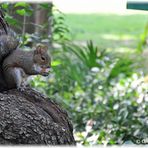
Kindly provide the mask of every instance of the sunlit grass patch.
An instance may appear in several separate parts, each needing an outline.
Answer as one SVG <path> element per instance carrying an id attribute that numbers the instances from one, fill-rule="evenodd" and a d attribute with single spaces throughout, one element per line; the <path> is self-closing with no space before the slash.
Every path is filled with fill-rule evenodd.
<path id="1" fill-rule="evenodd" d="M 123 34 L 123 35 L 109 34 L 103 34 L 102 37 L 103 39 L 112 40 L 118 41 L 119 40 L 134 40 L 137 38 L 133 35 Z"/>
<path id="2" fill-rule="evenodd" d="M 72 39 L 75 41 L 83 42 L 91 39 L 98 46 L 102 48 L 114 47 L 118 47 L 122 46 L 120 41 L 126 41 L 127 42 L 132 40 L 134 42 L 131 44 L 127 45 L 127 47 L 135 47 L 137 46 L 137 42 L 140 38 L 140 34 L 142 33 L 148 19 L 147 15 L 127 15 L 100 14 L 66 14 L 66 22 L 70 29 L 72 35 Z M 118 44 L 117 40 L 118 41 L 120 42 Z"/>

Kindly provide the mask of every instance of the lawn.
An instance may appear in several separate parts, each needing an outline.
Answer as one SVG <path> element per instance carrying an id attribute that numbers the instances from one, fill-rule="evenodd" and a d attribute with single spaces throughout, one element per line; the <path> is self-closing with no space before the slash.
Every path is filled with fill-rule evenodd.
<path id="1" fill-rule="evenodd" d="M 86 41 L 91 39 L 96 44 L 100 47 L 103 48 L 114 48 L 114 50 L 119 49 L 117 50 L 124 48 L 135 48 L 139 39 L 140 34 L 142 33 L 146 24 L 148 19 L 148 15 L 128 15 L 100 14 L 66 14 L 66 23 L 69 27 L 72 34 L 72 37 L 74 41 L 82 43 L 82 45 Z"/>
<path id="2" fill-rule="evenodd" d="M 133 59 L 135 63 L 137 63 L 145 74 L 147 75 L 148 71 L 147 68 L 148 70 L 147 50 L 144 51 L 144 60 L 141 60 L 142 55 L 138 56 L 136 52 L 135 52 L 139 42 L 141 34 L 144 32 L 144 29 L 148 21 L 148 16 L 143 14 L 126 15 L 104 14 L 66 14 L 65 18 L 66 22 L 66 24 L 69 28 L 72 35 L 72 40 L 80 45 L 80 44 L 85 45 L 87 40 L 92 40 L 94 44 L 98 46 L 101 49 L 107 49 L 107 51 L 111 51 L 113 55 L 119 57 L 119 58 L 125 56 L 125 57 L 129 56 Z M 140 60 L 142 62 L 139 62 L 139 58 Z"/>

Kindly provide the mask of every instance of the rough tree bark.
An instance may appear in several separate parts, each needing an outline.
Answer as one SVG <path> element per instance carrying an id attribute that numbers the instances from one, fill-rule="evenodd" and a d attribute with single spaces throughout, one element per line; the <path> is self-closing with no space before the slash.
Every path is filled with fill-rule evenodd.
<path id="1" fill-rule="evenodd" d="M 73 135 L 73 130 L 71 122 L 69 121 L 67 113 L 62 109 L 59 106 L 59 105 L 43 95 L 29 87 L 28 86 L 24 92 L 20 92 L 17 90 L 11 90 L 0 93 L 0 144 L 39 144 L 62 145 L 75 145 L 75 141 Z"/>

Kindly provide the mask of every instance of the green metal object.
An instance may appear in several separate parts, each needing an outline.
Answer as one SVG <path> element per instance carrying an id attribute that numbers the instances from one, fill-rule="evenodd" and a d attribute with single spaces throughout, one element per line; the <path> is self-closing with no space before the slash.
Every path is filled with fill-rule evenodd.
<path id="1" fill-rule="evenodd" d="M 146 2 L 147 1 L 138 0 L 136 1 L 127 1 L 127 9 L 131 9 L 142 10 L 148 10 L 148 1 Z"/>

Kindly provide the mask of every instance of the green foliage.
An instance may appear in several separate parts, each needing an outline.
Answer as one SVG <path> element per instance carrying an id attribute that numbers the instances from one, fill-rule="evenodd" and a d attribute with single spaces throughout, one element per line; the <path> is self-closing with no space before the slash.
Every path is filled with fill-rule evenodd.
<path id="1" fill-rule="evenodd" d="M 9 4 L 10 3 L 3 3 L 2 2 L 1 7 L 6 10 L 7 8 L 8 10 Z"/>
<path id="2" fill-rule="evenodd" d="M 18 7 L 29 8 L 30 6 L 28 3 L 24 2 L 19 2 L 15 4 L 14 7 Z"/>
<path id="3" fill-rule="evenodd" d="M 146 42 L 148 34 L 148 23 L 147 23 L 144 29 L 144 32 L 141 34 L 139 44 L 138 42 L 137 50 L 138 52 L 142 52 L 143 50 L 143 48 L 146 44 Z"/>
<path id="4" fill-rule="evenodd" d="M 89 41 L 87 44 L 87 46 L 82 48 L 83 47 L 81 47 L 77 45 L 71 45 L 71 44 L 66 47 L 65 50 L 68 48 L 69 52 L 71 52 L 77 56 L 82 62 L 84 64 L 89 68 L 91 68 L 99 65 L 99 64 L 97 60 L 97 59 L 101 58 L 101 57 L 103 53 L 103 51 L 99 51 L 97 47 L 94 47 L 93 43 L 91 42 L 93 41 Z"/>
<path id="5" fill-rule="evenodd" d="M 18 26 L 18 21 L 11 16 L 9 15 L 5 15 L 5 18 L 6 20 L 9 24 Z"/>
<path id="6" fill-rule="evenodd" d="M 117 59 L 113 67 L 110 72 L 110 75 L 108 77 L 108 81 L 113 78 L 116 78 L 119 74 L 123 74 L 126 76 L 124 77 L 129 77 L 134 73 L 135 67 L 133 59 L 129 57 L 128 58 L 126 54 L 126 57 L 120 57 L 120 59 Z"/>
<path id="7" fill-rule="evenodd" d="M 52 24 L 53 35 L 52 37 L 53 41 L 61 43 L 70 39 L 68 26 L 65 24 L 65 18 L 64 14 L 60 11 L 54 6 L 53 7 L 52 11 L 53 15 L 52 13 L 53 17 Z"/>
<path id="8" fill-rule="evenodd" d="M 19 2 L 15 4 L 14 7 L 14 8 L 18 8 L 16 9 L 16 13 L 22 16 L 31 16 L 33 11 L 33 10 L 30 4 L 29 4 L 25 2 Z"/>
<path id="9" fill-rule="evenodd" d="M 48 3 L 41 3 L 40 6 L 41 7 L 45 9 L 51 9 L 52 6 L 53 8 L 53 4 L 49 5 Z"/>
<path id="10" fill-rule="evenodd" d="M 17 20 L 14 18 L 12 18 L 14 17 L 9 14 L 10 7 L 9 3 L 2 3 L 0 6 L 0 8 L 4 11 L 8 13 L 5 14 L 5 18 L 8 23 L 8 24 L 12 25 L 16 25 L 17 28 L 19 25 L 20 25 L 18 20 Z"/>
<path id="11" fill-rule="evenodd" d="M 146 124 L 148 111 L 147 113 L 146 89 L 147 85 L 144 84 L 142 78 L 142 74 L 136 72 L 136 67 L 132 67 L 133 63 L 130 58 L 126 57 L 127 58 L 116 59 L 110 54 L 105 51 L 104 50 L 102 55 L 102 50 L 94 46 L 92 42 L 91 42 L 85 47 L 72 44 L 64 45 L 64 52 L 60 51 L 53 56 L 59 61 L 57 66 L 53 67 L 53 71 L 49 79 L 49 90 L 48 87 L 44 87 L 44 92 L 64 105 L 71 114 L 75 129 L 75 136 L 78 142 L 84 145 L 109 144 L 122 144 L 126 141 L 130 140 L 136 143 L 136 138 L 145 138 L 147 135 L 147 129 L 148 131 Z M 91 57 L 89 53 L 95 53 L 95 60 L 100 62 L 93 62 L 88 64 L 88 61 L 86 57 Z M 95 52 L 90 52 L 90 47 Z M 131 72 L 128 71 L 133 68 Z M 82 57 L 85 55 L 85 58 Z M 41 89 L 43 88 L 37 87 Z"/>

